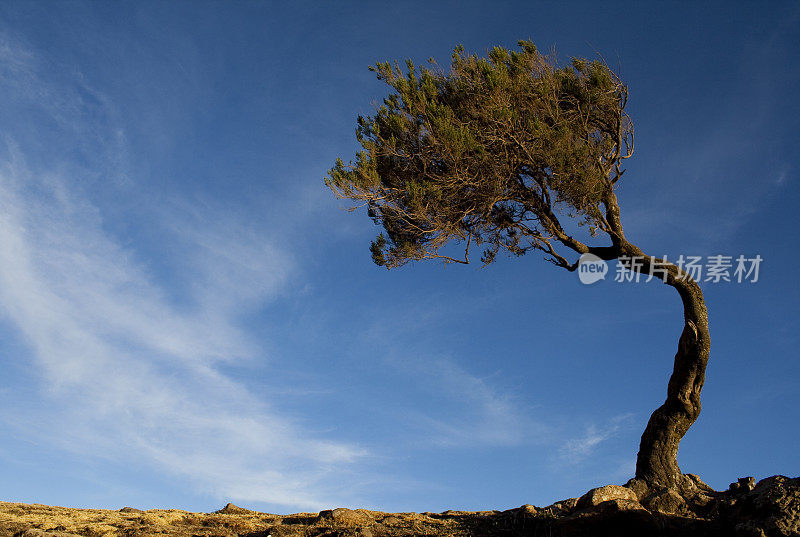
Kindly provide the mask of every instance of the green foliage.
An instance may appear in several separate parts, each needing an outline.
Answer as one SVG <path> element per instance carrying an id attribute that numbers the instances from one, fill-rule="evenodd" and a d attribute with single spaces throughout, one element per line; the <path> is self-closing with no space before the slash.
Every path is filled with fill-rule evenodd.
<path id="1" fill-rule="evenodd" d="M 609 231 L 601 206 L 620 173 L 619 162 L 630 155 L 631 125 L 624 111 L 628 89 L 603 62 L 574 59 L 569 67 L 559 67 L 552 56 L 542 55 L 532 43 L 521 40 L 518 51 L 495 47 L 484 57 L 466 54 L 462 46 L 455 49 L 449 74 L 441 71 L 435 63 L 417 69 L 409 59 L 402 70 L 398 64 L 380 63 L 371 68 L 393 91 L 372 116 L 358 117 L 356 135 L 363 149 L 349 165 L 338 159 L 325 182 L 338 195 L 367 205 L 371 217 L 386 231 L 370 246 L 374 262 L 392 268 L 412 260 L 435 258 L 457 261 L 439 252 L 449 242 L 465 242 L 468 254 L 470 244 L 485 244 L 484 263 L 492 262 L 500 248 L 518 256 L 534 248 L 553 254 L 551 240 L 564 234 L 558 215 L 572 214 L 595 230 Z"/>

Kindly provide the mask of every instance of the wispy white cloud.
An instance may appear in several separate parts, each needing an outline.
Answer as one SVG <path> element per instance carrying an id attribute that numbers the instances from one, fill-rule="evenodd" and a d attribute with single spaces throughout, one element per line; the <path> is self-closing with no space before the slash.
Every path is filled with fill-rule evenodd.
<path id="1" fill-rule="evenodd" d="M 426 394 L 430 403 L 424 409 L 406 410 L 405 417 L 410 424 L 410 429 L 417 431 L 414 442 L 418 444 L 449 448 L 508 447 L 541 442 L 549 436 L 549 428 L 541 422 L 536 421 L 518 399 L 512 391 L 505 391 L 487 378 L 473 374 L 450 358 L 426 356 L 423 362 L 403 355 L 402 359 L 397 359 L 392 361 L 393 366 L 401 372 L 418 379 L 417 387 Z"/>
<path id="2" fill-rule="evenodd" d="M 574 464 L 582 461 L 588 457 L 603 443 L 617 435 L 631 420 L 632 414 L 628 413 L 616 416 L 601 424 L 591 424 L 587 425 L 583 434 L 577 438 L 567 440 L 563 445 L 558 457 L 564 462 L 570 464 Z"/>
<path id="3" fill-rule="evenodd" d="M 511 447 L 526 445 L 552 443 L 557 436 L 557 430 L 545 416 L 537 416 L 527 397 L 522 397 L 516 385 L 510 386 L 504 385 L 504 375 L 497 371 L 480 374 L 451 356 L 445 343 L 427 341 L 429 330 L 451 320 L 461 312 L 479 309 L 481 305 L 497 300 L 495 292 L 483 295 L 477 294 L 466 299 L 456 297 L 423 303 L 404 303 L 399 318 L 388 318 L 385 309 L 373 317 L 381 320 L 368 326 L 362 333 L 364 348 L 379 346 L 385 364 L 396 372 L 413 390 L 407 405 L 403 407 L 404 441 L 416 447 L 453 448 Z M 424 405 L 414 404 L 414 400 L 425 401 Z"/>
<path id="4" fill-rule="evenodd" d="M 0 306 L 4 325 L 22 334 L 41 379 L 41 397 L 49 403 L 45 408 L 8 401 L 0 417 L 27 435 L 39 437 L 80 454 L 148 464 L 188 480 L 193 486 L 215 496 L 300 508 L 319 508 L 344 494 L 330 478 L 332 469 L 342 469 L 366 454 L 362 449 L 312 434 L 249 391 L 247 386 L 220 373 L 219 361 L 262 356 L 256 344 L 238 322 L 285 287 L 295 268 L 292 258 L 250 225 L 209 208 L 201 217 L 187 212 L 155 215 L 176 249 L 160 261 L 177 269 L 188 299 L 178 305 L 154 273 L 156 268 L 137 252 L 137 242 L 124 243 L 109 231 L 108 210 L 88 198 L 80 183 L 82 169 L 67 162 L 53 168 L 41 165 L 37 148 L 17 141 L 12 130 L 6 134 L 0 174 Z M 86 116 L 82 99 L 57 91 L 37 72 L 35 55 L 0 39 L 0 57 L 6 73 L 18 80 L 17 95 L 36 93 L 35 103 L 46 117 L 52 117 L 80 143 L 97 144 L 96 169 L 119 168 L 118 129 L 111 124 L 108 144 L 101 135 L 89 141 L 82 133 L 109 127 Z"/>
<path id="5" fill-rule="evenodd" d="M 322 505 L 323 500 L 310 491 L 324 489 L 318 481 L 328 466 L 352 461 L 363 452 L 346 445 L 313 438 L 214 368 L 217 360 L 252 355 L 254 349 L 235 321 L 243 306 L 267 296 L 285 281 L 291 262 L 278 250 L 245 242 L 242 237 L 203 234 L 204 242 L 190 244 L 197 253 L 197 270 L 185 273 L 203 289 L 202 301 L 188 312 L 171 305 L 132 251 L 124 249 L 103 232 L 99 211 L 83 200 L 73 198 L 66 184 L 51 176 L 45 186 L 18 162 L 5 165 L 0 173 L 0 298 L 5 318 L 24 334 L 42 371 L 49 394 L 58 404 L 49 415 L 36 418 L 50 422 L 48 430 L 77 449 L 102 453 L 113 444 L 115 455 L 154 461 L 201 484 L 206 490 L 230 497 L 303 507 Z M 258 286 L 245 276 L 252 271 L 258 274 Z"/>

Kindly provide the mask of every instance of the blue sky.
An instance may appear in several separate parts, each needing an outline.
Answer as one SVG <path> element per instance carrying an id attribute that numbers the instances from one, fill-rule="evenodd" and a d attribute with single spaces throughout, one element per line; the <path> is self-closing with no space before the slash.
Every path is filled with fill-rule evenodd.
<path id="1" fill-rule="evenodd" d="M 602 282 L 589 286 L 536 256 L 501 260 L 487 269 L 424 263 L 387 272 L 371 264 L 367 245 L 378 231 L 363 213 L 347 213 L 321 182 L 335 158 L 353 155 L 355 117 L 370 112 L 385 91 L 366 66 L 383 59 L 447 60 L 456 43 L 478 53 L 528 37 L 544 49 L 555 45 L 560 57 L 603 55 L 629 85 L 638 145 L 619 192 L 627 237 L 652 255 L 762 255 L 759 282 L 706 284 L 713 346 L 700 418 L 681 445 L 680 465 L 720 489 L 739 476 L 798 475 L 800 372 L 797 335 L 798 153 L 800 11 L 794 3 L 614 5 L 589 3 L 359 3 L 21 2 L 5 2 L 0 8 L 0 462 L 0 499 L 82 507 L 171 507 L 208 512 L 229 501 L 259 510 L 286 512 L 344 506 L 389 510 L 504 509 L 527 503 L 542 505 L 631 477 L 641 432 L 651 411 L 663 401 L 682 320 L 677 294 L 660 284 Z"/>

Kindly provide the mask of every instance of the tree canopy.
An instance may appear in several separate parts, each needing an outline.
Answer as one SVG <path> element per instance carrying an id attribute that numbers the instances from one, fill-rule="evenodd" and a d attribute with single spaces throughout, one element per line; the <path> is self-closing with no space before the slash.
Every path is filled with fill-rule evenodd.
<path id="1" fill-rule="evenodd" d="M 605 62 L 574 58 L 569 66 L 559 67 L 553 54 L 543 55 L 530 41 L 519 41 L 520 51 L 495 46 L 486 58 L 466 54 L 461 46 L 454 50 L 450 72 L 444 72 L 432 59 L 429 67 L 417 68 L 407 60 L 405 73 L 398 64 L 380 63 L 370 69 L 393 90 L 374 115 L 358 117 L 356 136 L 362 147 L 353 164 L 338 160 L 325 182 L 339 197 L 360 201 L 384 230 L 370 246 L 375 263 L 393 268 L 412 260 L 438 258 L 448 262 L 468 262 L 471 245 L 483 245 L 482 261 L 490 264 L 501 249 L 520 256 L 532 249 L 544 251 L 548 260 L 566 268 L 575 268 L 558 250 L 556 242 L 583 253 L 590 250 L 565 232 L 558 216 L 576 217 L 594 233 L 600 230 L 614 235 L 614 227 L 607 217 L 609 196 L 622 173 L 621 162 L 633 153 L 633 125 L 624 110 L 628 97 L 627 88 Z M 450 242 L 464 244 L 464 259 L 444 254 L 442 248 Z"/>

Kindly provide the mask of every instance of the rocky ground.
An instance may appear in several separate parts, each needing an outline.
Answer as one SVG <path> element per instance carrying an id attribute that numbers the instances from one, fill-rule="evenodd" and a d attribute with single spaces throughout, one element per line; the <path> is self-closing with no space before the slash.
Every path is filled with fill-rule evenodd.
<path id="1" fill-rule="evenodd" d="M 724 492 L 715 492 L 691 475 L 698 487 L 685 498 L 671 491 L 663 491 L 640 498 L 634 483 L 629 487 L 611 485 L 591 490 L 580 498 L 573 498 L 542 508 L 527 505 L 506 511 L 423 513 L 389 513 L 341 508 L 314 513 L 275 515 L 246 510 L 230 504 L 215 513 L 195 513 L 177 510 L 141 510 L 129 507 L 118 510 L 75 509 L 15 503 L 0 502 L 0 537 L 148 536 L 187 537 L 215 536 L 280 537 L 400 537 L 423 536 L 659 536 L 800 536 L 800 479 L 775 476 L 756 483 L 750 478 L 741 479 Z"/>

